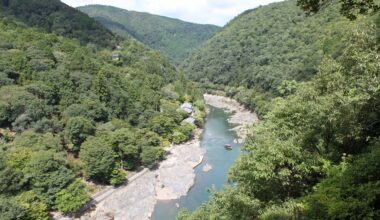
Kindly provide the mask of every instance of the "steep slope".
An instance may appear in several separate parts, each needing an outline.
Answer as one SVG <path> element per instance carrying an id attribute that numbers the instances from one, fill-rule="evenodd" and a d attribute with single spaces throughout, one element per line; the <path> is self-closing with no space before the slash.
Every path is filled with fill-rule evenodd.
<path id="1" fill-rule="evenodd" d="M 180 124 L 188 115 L 177 110 L 183 101 L 193 102 L 198 124 L 203 122 L 202 112 L 203 104 L 195 86 L 178 73 L 170 63 L 157 52 L 132 39 L 127 39 L 119 44 L 118 50 L 98 49 L 91 44 L 81 45 L 78 41 L 31 28 L 12 16 L 0 18 L 0 208 L 0 219 L 49 219 L 48 212 L 57 210 L 64 213 L 74 212 L 89 200 L 89 192 L 94 192 L 94 185 L 90 186 L 83 181 L 84 178 L 96 183 L 119 185 L 125 180 L 125 170 L 132 170 L 139 166 L 151 167 L 158 161 L 164 158 L 164 149 L 172 142 L 180 143 L 189 139 L 195 126 L 188 123 Z"/>
<path id="2" fill-rule="evenodd" d="M 44 31 L 71 38 L 76 38 L 83 44 L 92 43 L 101 47 L 114 47 L 117 41 L 113 33 L 104 27 L 99 22 L 95 21 L 85 14 L 71 7 L 70 7 L 58 0 L 5 0 L 0 2 L 0 10 L 1 14 L 5 14 L 8 16 L 13 16 L 17 18 L 21 21 L 31 26 L 39 28 Z"/>
<path id="3" fill-rule="evenodd" d="M 181 66 L 191 79 L 201 82 L 221 85 L 240 86 L 247 88 L 256 88 L 278 94 L 277 89 L 284 80 L 295 80 L 299 81 L 308 79 L 316 73 L 316 68 L 324 55 L 339 56 L 344 37 L 348 35 L 349 27 L 355 25 L 339 14 L 339 7 L 331 6 L 317 14 L 309 17 L 305 16 L 304 12 L 296 6 L 296 0 L 290 0 L 246 11 L 234 19 L 199 49 L 183 62 Z"/>
<path id="4" fill-rule="evenodd" d="M 159 51 L 177 63 L 181 61 L 195 48 L 210 38 L 219 28 L 219 27 L 212 25 L 203 25 L 186 22 L 180 20 L 151 14 L 125 10 L 109 6 L 95 5 L 90 5 L 77 8 L 100 22 L 114 32 L 122 36 L 127 36 L 131 35 L 141 42 Z"/>

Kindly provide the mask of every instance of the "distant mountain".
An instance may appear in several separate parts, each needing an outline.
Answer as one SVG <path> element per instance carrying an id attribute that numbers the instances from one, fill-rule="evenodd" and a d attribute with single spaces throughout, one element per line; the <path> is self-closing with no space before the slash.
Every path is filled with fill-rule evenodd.
<path id="1" fill-rule="evenodd" d="M 100 22 L 114 32 L 122 36 L 132 36 L 141 42 L 161 52 L 177 64 L 183 60 L 188 54 L 212 36 L 219 30 L 219 27 L 214 25 L 203 25 L 186 22 L 176 19 L 145 13 L 125 10 L 110 6 L 94 5 L 85 6 L 77 8 Z"/>
<path id="2" fill-rule="evenodd" d="M 70 38 L 74 38 L 78 40 L 83 44 L 92 43 L 100 47 L 111 47 L 115 46 L 117 40 L 113 33 L 99 23 L 80 11 L 65 4 L 58 0 L 4 0 L 0 2 L 0 15 L 12 16 L 25 23 L 30 26 L 38 28 L 46 32 L 53 33 Z"/>

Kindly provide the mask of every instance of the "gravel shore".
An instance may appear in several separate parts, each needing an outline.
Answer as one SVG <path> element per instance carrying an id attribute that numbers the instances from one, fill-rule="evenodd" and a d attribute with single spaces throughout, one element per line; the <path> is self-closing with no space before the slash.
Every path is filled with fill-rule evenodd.
<path id="1" fill-rule="evenodd" d="M 258 121 L 258 117 L 257 117 L 256 113 L 252 112 L 248 110 L 242 105 L 235 100 L 227 97 L 209 94 L 204 94 L 205 102 L 209 105 L 219 108 L 223 109 L 227 112 L 233 114 L 229 117 L 228 122 L 237 125 L 231 130 L 235 130 L 237 134 L 241 140 L 237 140 L 237 142 L 242 143 L 247 134 L 250 126 Z"/>
<path id="2" fill-rule="evenodd" d="M 167 158 L 159 165 L 158 169 L 150 171 L 146 169 L 137 174 L 137 178 L 130 182 L 125 186 L 115 189 L 105 198 L 98 202 L 93 210 L 89 211 L 80 218 L 82 220 L 140 220 L 146 220 L 150 218 L 154 210 L 155 203 L 159 200 L 168 200 L 177 199 L 185 195 L 193 185 L 195 180 L 194 168 L 202 162 L 204 154 L 206 153 L 204 149 L 200 147 L 200 136 L 203 131 L 199 129 L 195 133 L 194 137 L 191 141 L 178 145 L 174 145 L 169 149 Z M 204 97 L 207 104 L 223 109 L 231 113 L 231 117 L 227 120 L 231 123 L 236 125 L 235 129 L 240 138 L 245 138 L 247 127 L 258 120 L 256 114 L 248 111 L 235 100 L 221 96 L 205 94 Z M 69 218 L 59 218 L 62 219 L 71 219 Z M 211 169 L 209 166 L 206 170 Z"/>
<path id="3" fill-rule="evenodd" d="M 193 140 L 179 145 L 173 145 L 168 151 L 168 156 L 159 166 L 157 170 L 144 170 L 138 178 L 125 186 L 118 189 L 106 198 L 97 204 L 95 209 L 87 213 L 80 218 L 83 220 L 109 220 L 113 219 L 118 220 L 145 220 L 150 218 L 157 200 L 166 200 L 177 199 L 187 193 L 194 183 L 195 177 L 194 168 L 201 163 L 205 153 L 204 149 L 200 148 L 200 137 L 202 130 L 198 129 L 195 133 Z"/>

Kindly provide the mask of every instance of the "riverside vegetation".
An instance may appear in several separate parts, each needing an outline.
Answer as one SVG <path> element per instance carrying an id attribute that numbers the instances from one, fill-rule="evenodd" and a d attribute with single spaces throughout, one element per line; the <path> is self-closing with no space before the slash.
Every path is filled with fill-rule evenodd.
<path id="1" fill-rule="evenodd" d="M 75 212 L 90 199 L 89 193 L 93 191 L 93 184 L 89 184 L 86 180 L 99 184 L 108 184 L 117 185 L 125 181 L 125 170 L 133 170 L 141 166 L 150 168 L 165 157 L 164 150 L 171 142 L 181 143 L 191 138 L 194 124 L 180 124 L 187 114 L 177 109 L 183 102 L 188 101 L 194 104 L 196 124 L 202 126 L 204 105 L 202 98 L 195 85 L 187 80 L 165 59 L 158 53 L 127 37 L 121 40 L 88 16 L 57 1 L 5 1 L 1 2 L 0 29 L 0 201 L 0 219 L 49 219 L 48 212 L 56 210 L 65 213 Z M 112 59 L 112 54 L 119 54 L 119 59 Z M 42 9 L 45 14 L 33 13 Z M 59 22 L 59 18 L 64 19 L 64 23 Z M 73 16 L 74 20 L 65 19 Z"/>
<path id="2" fill-rule="evenodd" d="M 177 218 L 182 219 L 374 219 L 380 218 L 380 142 L 380 94 L 379 1 L 365 0 L 352 1 L 336 0 L 290 0 L 247 11 L 233 20 L 180 65 L 189 78 L 196 81 L 207 90 L 219 89 L 260 113 L 262 121 L 253 127 L 243 148 L 244 153 L 230 170 L 229 179 L 237 184 L 226 186 L 222 192 L 213 192 L 210 200 L 194 212 L 182 211 Z M 202 127 L 204 104 L 196 84 L 189 81 L 158 53 L 146 47 L 129 36 L 117 36 L 86 15 L 65 5 L 58 0 L 38 1 L 2 0 L 0 6 L 0 219 L 49 219 L 49 211 L 73 213 L 89 200 L 94 185 L 89 183 L 119 185 L 125 178 L 125 170 L 135 170 L 138 166 L 153 167 L 155 162 L 164 158 L 164 148 L 171 143 L 180 143 L 191 138 L 193 126 L 180 123 L 188 115 L 177 110 L 181 103 L 188 101 L 194 103 L 196 124 Z"/>
<path id="3" fill-rule="evenodd" d="M 297 7 L 295 1 L 288 1 L 274 4 L 243 13 L 230 23 L 182 65 L 191 77 L 209 88 L 223 89 L 230 95 L 236 97 L 247 105 L 260 110 L 262 121 L 252 129 L 250 137 L 243 148 L 245 152 L 230 170 L 229 177 L 236 185 L 227 187 L 221 192 L 214 192 L 210 200 L 194 212 L 182 211 L 177 219 L 378 219 L 380 215 L 380 144 L 378 139 L 380 130 L 380 81 L 379 29 L 378 2 L 366 1 L 301 1 L 297 2 L 306 9 L 315 8 L 307 11 L 314 14 L 306 18 Z M 312 3 L 323 3 L 323 7 L 316 6 Z"/>

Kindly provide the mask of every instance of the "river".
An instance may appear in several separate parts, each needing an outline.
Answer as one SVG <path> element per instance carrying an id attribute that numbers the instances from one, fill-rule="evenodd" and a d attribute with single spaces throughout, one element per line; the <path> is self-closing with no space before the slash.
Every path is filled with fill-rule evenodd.
<path id="1" fill-rule="evenodd" d="M 215 187 L 218 191 L 227 181 L 227 174 L 230 167 L 241 153 L 240 146 L 242 145 L 234 143 L 234 139 L 238 138 L 236 132 L 229 130 L 233 127 L 227 121 L 229 115 L 222 109 L 211 106 L 209 106 L 209 113 L 207 117 L 201 141 L 201 147 L 205 149 L 206 153 L 201 164 L 195 168 L 196 179 L 195 183 L 186 196 L 182 196 L 181 199 L 165 201 L 158 201 L 156 205 L 151 219 L 156 220 L 174 220 L 179 210 L 185 208 L 189 210 L 193 210 L 200 206 L 203 203 L 209 200 L 209 196 L 208 189 Z M 211 165 L 212 169 L 208 172 L 204 172 L 202 168 L 207 164 Z M 232 146 L 232 150 L 228 151 L 224 148 L 224 144 L 229 144 Z"/>

